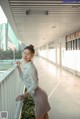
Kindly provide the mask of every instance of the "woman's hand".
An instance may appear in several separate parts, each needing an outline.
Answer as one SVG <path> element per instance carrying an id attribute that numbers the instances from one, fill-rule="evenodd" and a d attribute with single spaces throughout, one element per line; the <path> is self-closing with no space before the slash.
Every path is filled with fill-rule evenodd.
<path id="1" fill-rule="evenodd" d="M 20 101 L 24 99 L 25 98 L 24 95 L 23 93 L 23 95 L 19 95 L 16 99 L 16 101 Z"/>
<path id="2" fill-rule="evenodd" d="M 21 69 L 20 64 L 21 66 L 21 62 L 19 61 L 16 62 L 18 68 Z"/>
<path id="3" fill-rule="evenodd" d="M 27 92 L 23 93 L 25 94 L 19 95 L 16 99 L 16 101 L 20 101 L 29 96 L 29 93 Z"/>
<path id="4" fill-rule="evenodd" d="M 16 62 L 16 63 L 19 68 L 21 63 L 22 62 L 18 61 Z"/>

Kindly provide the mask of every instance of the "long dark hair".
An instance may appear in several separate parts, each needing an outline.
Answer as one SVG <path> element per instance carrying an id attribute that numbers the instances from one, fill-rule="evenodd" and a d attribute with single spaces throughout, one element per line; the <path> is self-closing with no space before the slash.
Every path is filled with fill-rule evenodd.
<path id="1" fill-rule="evenodd" d="M 30 46 L 26 46 L 23 51 L 27 49 L 31 51 L 31 53 L 33 53 L 34 55 L 35 51 L 34 46 L 32 45 L 28 45 Z"/>

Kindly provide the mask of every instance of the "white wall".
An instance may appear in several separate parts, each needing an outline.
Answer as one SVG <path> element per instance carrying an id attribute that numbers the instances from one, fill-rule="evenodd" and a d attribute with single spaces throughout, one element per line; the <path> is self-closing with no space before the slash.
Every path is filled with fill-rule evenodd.
<path id="1" fill-rule="evenodd" d="M 59 66 L 66 67 L 64 68 L 71 72 L 77 75 L 80 75 L 80 50 L 67 50 L 66 52 L 65 45 L 65 37 L 62 38 L 58 39 L 60 40 L 55 41 L 55 42 L 54 46 L 55 45 L 54 49 L 48 49 L 48 48 L 44 50 L 38 50 L 39 56 L 40 56 L 50 61 Z"/>

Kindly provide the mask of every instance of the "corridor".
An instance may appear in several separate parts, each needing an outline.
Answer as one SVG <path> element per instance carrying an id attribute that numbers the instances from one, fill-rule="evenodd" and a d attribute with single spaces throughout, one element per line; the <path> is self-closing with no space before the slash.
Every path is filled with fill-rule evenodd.
<path id="1" fill-rule="evenodd" d="M 34 62 L 38 70 L 39 78 L 39 86 L 47 92 L 49 101 L 51 106 L 51 110 L 49 113 L 49 119 L 80 119 L 80 0 L 0 0 L 0 62 L 1 60 L 0 69 L 0 111 L 7 111 L 8 113 L 8 118 L 11 119 L 18 119 L 21 117 L 22 101 L 16 104 L 15 97 L 24 92 L 24 85 L 20 79 L 20 78 L 17 66 L 14 62 L 16 62 L 17 60 L 21 60 L 22 56 L 22 52 L 25 47 L 31 45 L 33 45 L 35 50 L 35 55 Z M 9 64 L 8 64 L 11 60 L 14 63 Z M 5 66 L 1 63 L 5 61 Z"/>
<path id="2" fill-rule="evenodd" d="M 80 78 L 75 76 L 75 75 L 68 72 L 63 69 L 59 68 L 45 60 L 41 58 L 36 57 L 35 59 L 34 57 L 34 63 L 36 66 L 38 70 L 39 79 L 39 83 L 40 87 L 44 89 L 47 92 L 49 100 L 51 107 L 51 112 L 50 110 L 49 115 L 50 119 L 80 119 Z"/>

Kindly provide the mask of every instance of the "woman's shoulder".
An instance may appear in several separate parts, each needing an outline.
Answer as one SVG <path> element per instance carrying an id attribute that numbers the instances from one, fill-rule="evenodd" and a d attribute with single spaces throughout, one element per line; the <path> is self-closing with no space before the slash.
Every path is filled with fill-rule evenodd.
<path id="1" fill-rule="evenodd" d="M 37 70 L 36 65 L 35 67 L 34 63 L 31 63 L 29 67 L 34 70 Z"/>
<path id="2" fill-rule="evenodd" d="M 37 72 L 37 69 L 33 62 L 32 61 L 27 64 L 24 64 L 23 69 L 23 71 L 26 71 L 29 72 L 27 71 L 31 72 L 35 72 L 33 73 Z"/>
<path id="3" fill-rule="evenodd" d="M 32 63 L 29 67 L 29 71 L 35 73 L 37 72 L 37 69 L 33 62 Z"/>

